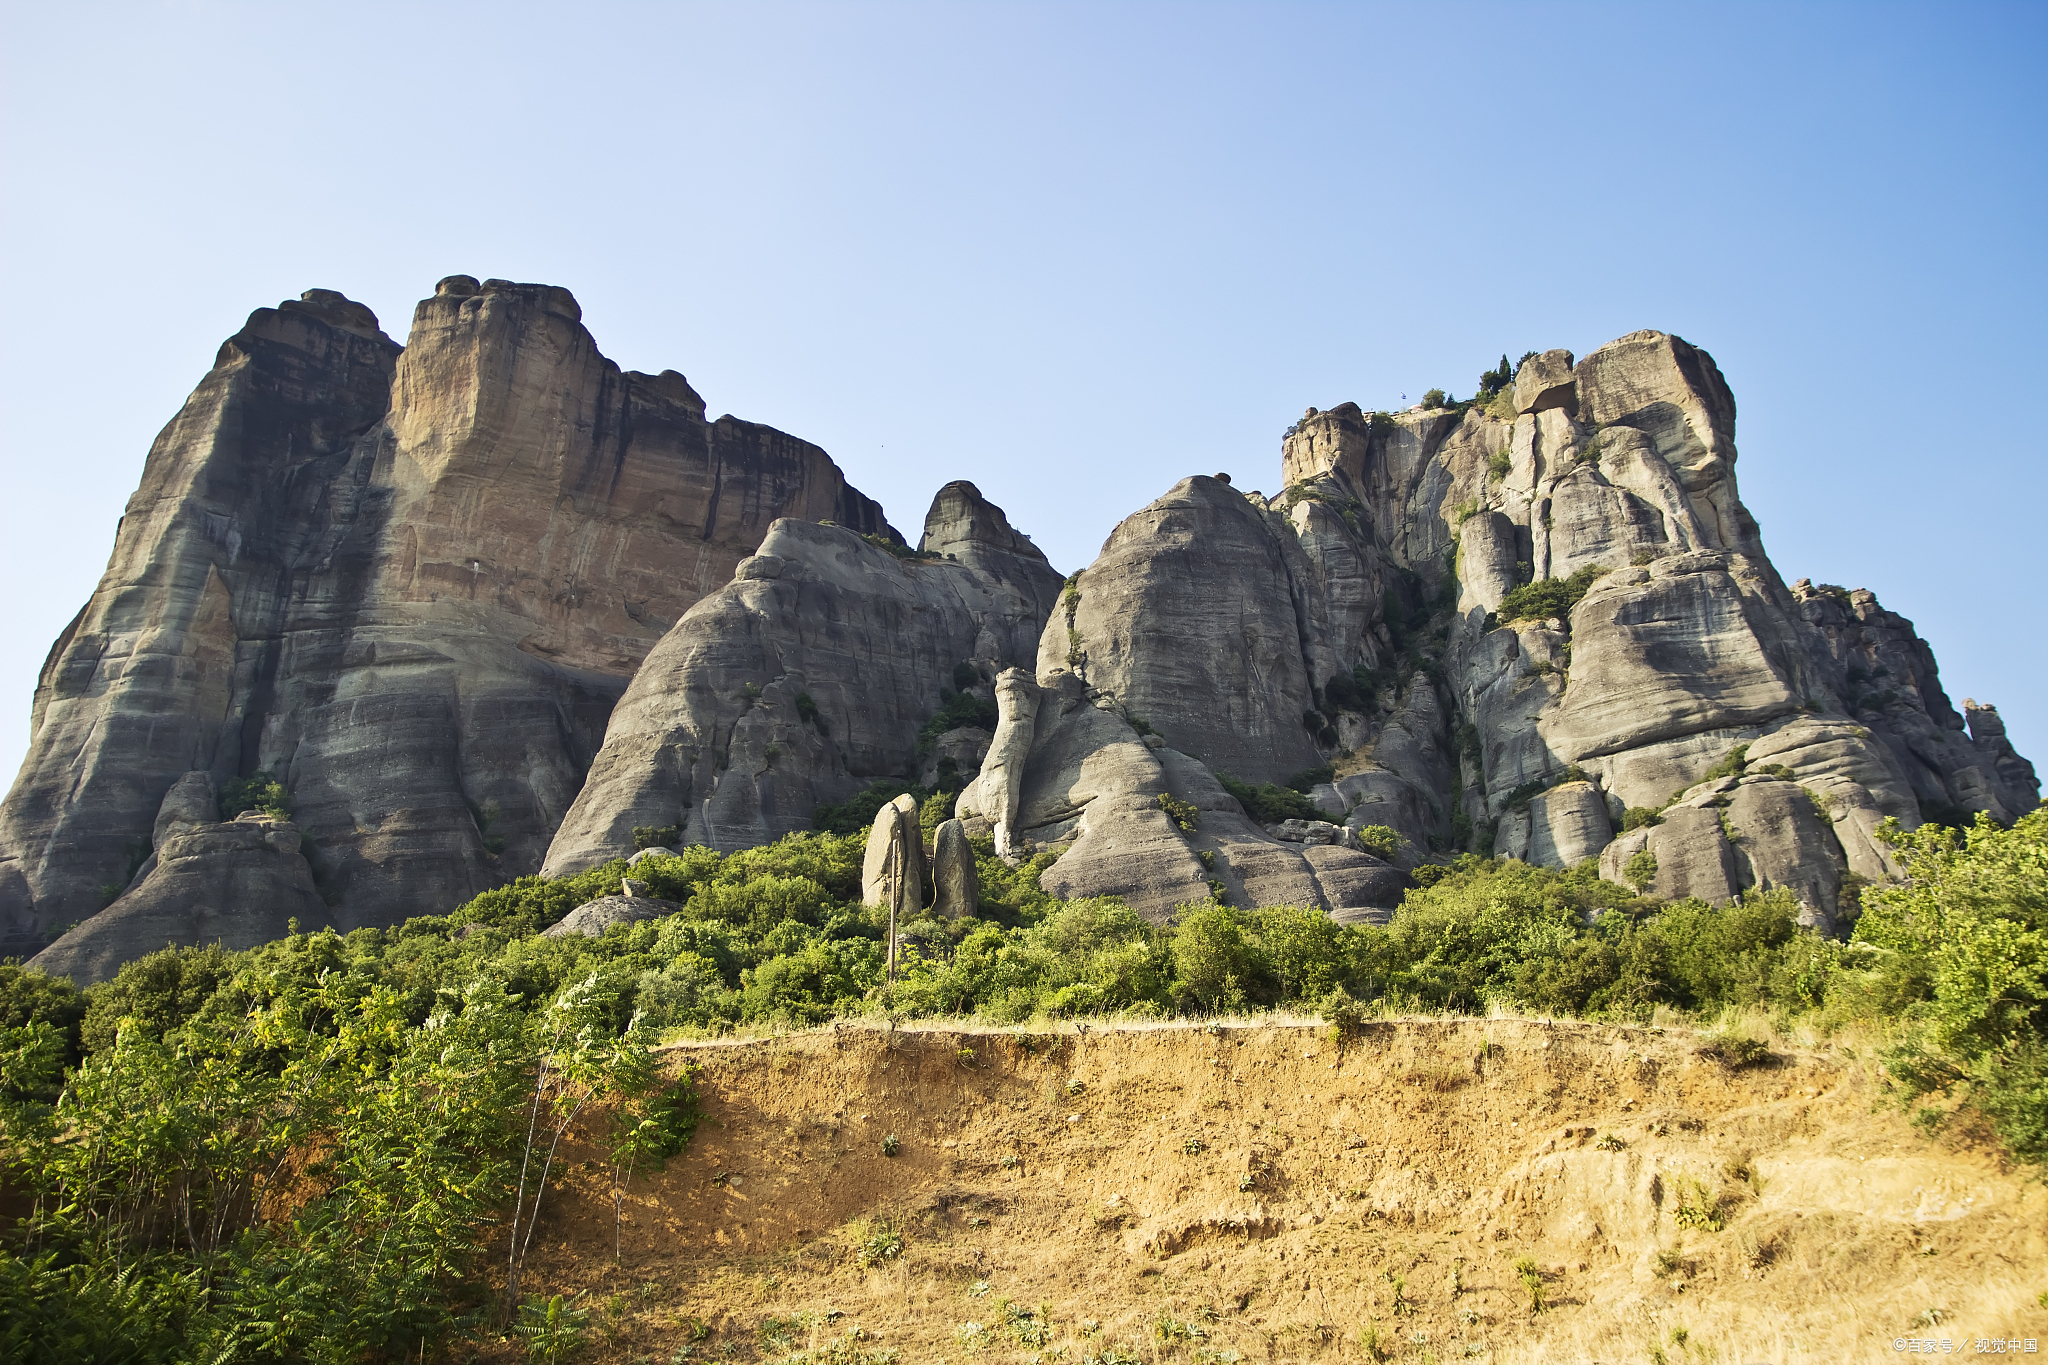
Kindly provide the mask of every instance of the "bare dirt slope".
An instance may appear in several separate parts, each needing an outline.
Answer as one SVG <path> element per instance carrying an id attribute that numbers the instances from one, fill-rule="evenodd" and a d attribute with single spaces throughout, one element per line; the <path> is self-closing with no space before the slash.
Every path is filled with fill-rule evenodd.
<path id="1" fill-rule="evenodd" d="M 1689 1031 L 1477 1019 L 1380 1022 L 1341 1049 L 1311 1023 L 989 1032 L 840 1027 L 770 1040 L 672 1049 L 669 1062 L 697 1066 L 708 1118 L 686 1154 L 630 1186 L 616 1227 L 609 1169 L 581 1150 L 535 1250 L 533 1286 L 589 1291 L 593 1358 L 628 1360 L 1256 1360 L 1833 1361 L 1901 1358 L 1895 1338 L 1945 1339 L 1972 1353 L 1978 1339 L 2048 1338 L 2048 1192 L 1964 1136 L 1931 1143 L 1875 1098 L 1865 1065 L 1843 1051 L 1779 1048 L 1762 1066 L 1730 1068 Z"/>

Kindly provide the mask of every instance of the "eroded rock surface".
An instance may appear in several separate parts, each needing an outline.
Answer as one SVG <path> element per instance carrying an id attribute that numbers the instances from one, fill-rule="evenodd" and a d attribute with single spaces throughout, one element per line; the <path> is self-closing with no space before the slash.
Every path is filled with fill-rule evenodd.
<path id="1" fill-rule="evenodd" d="M 1670 334 L 1637 331 L 1588 354 L 1531 354 L 1509 388 L 1469 405 L 1388 413 L 1312 408 L 1282 437 L 1280 494 L 1244 493 L 1224 476 L 1186 478 L 1116 526 L 1098 559 L 1066 581 L 970 482 L 941 488 L 913 553 L 814 446 L 706 411 L 681 375 L 624 375 L 598 354 L 565 290 L 452 277 L 422 304 L 402 353 L 362 307 L 325 291 L 253 316 L 155 447 L 100 590 L 53 649 L 36 696 L 32 754 L 0 814 L 0 920 L 18 952 L 79 918 L 101 927 L 64 950 L 86 970 L 182 915 L 210 857 L 254 856 L 216 817 L 220 783 L 267 768 L 290 787 L 305 856 L 270 850 L 269 884 L 305 887 L 342 927 L 450 907 L 516 871 L 570 872 L 634 852 L 636 827 L 677 827 L 681 841 L 734 851 L 809 827 L 815 810 L 880 778 L 966 786 L 915 888 L 955 914 L 979 837 L 1009 859 L 1060 849 L 1041 883 L 1057 896 L 1119 895 L 1156 921 L 1192 904 L 1305 905 L 1354 921 L 1385 918 L 1420 862 L 1471 849 L 1563 867 L 1596 858 L 1602 874 L 1672 898 L 1785 888 L 1812 925 L 1840 929 L 1845 885 L 1895 876 L 1878 826 L 2031 810 L 2040 786 L 1991 705 L 1950 706 L 1926 643 L 1868 593 L 1780 578 L 1736 489 L 1735 399 L 1709 354 Z M 1292 783 L 1328 821 L 1259 826 L 1222 783 Z M 994 705 L 971 725 L 933 721 L 955 687 Z M 882 840 L 921 863 L 914 802 Z M 1399 836 L 1393 864 L 1361 851 L 1355 832 L 1374 825 Z"/>
<path id="2" fill-rule="evenodd" d="M 653 651 L 615 710 L 601 750 L 546 859 L 549 873 L 572 872 L 631 852 L 634 827 L 682 825 L 685 841 L 725 850 L 754 846 L 809 827 L 817 804 L 842 800 L 876 778 L 917 774 L 920 729 L 940 707 L 959 663 L 979 662 L 990 677 L 1018 660 L 1007 651 L 1036 640 L 1059 589 L 1059 575 L 970 484 L 951 484 L 934 502 L 926 540 L 952 546 L 945 557 L 901 557 L 844 528 L 779 520 L 726 586 L 696 605 Z"/>
<path id="3" fill-rule="evenodd" d="M 599 353 L 568 290 L 455 276 L 419 305 L 404 350 L 383 334 L 369 310 L 325 289 L 253 314 L 152 448 L 99 588 L 52 648 L 35 694 L 30 751 L 0 814 L 0 952 L 32 952 L 64 925 L 102 913 L 104 885 L 121 881 L 169 788 L 193 770 L 219 781 L 268 769 L 290 788 L 310 870 L 343 928 L 447 910 L 508 876 L 532 871 L 581 786 L 613 705 L 646 652 L 702 596 L 725 581 L 777 518 L 798 516 L 892 537 L 880 513 L 814 445 L 731 417 L 707 420 L 703 401 L 679 373 L 627 374 Z M 269 906 L 231 899 L 186 910 L 270 924 Z"/>

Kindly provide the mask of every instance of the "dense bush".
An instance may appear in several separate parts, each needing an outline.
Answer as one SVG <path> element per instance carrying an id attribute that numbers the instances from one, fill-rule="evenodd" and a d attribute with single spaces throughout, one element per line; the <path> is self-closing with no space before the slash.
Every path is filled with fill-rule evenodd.
<path id="1" fill-rule="evenodd" d="M 259 771 L 246 778 L 229 779 L 220 788 L 218 805 L 222 821 L 232 821 L 242 813 L 253 810 L 262 812 L 280 820 L 290 819 L 292 803 L 289 791 L 267 771 Z"/>
<path id="2" fill-rule="evenodd" d="M 1586 595 L 1594 581 L 1607 571 L 1604 567 L 1588 565 L 1564 579 L 1548 578 L 1515 587 L 1506 594 L 1495 614 L 1499 623 L 1506 624 L 1520 619 L 1569 618 L 1571 611 Z"/>
<path id="3" fill-rule="evenodd" d="M 1225 774 L 1218 774 L 1218 780 L 1227 792 L 1238 801 L 1250 818 L 1261 824 L 1272 824 L 1290 819 L 1317 820 L 1323 818 L 1322 812 L 1303 793 L 1270 783 L 1252 785 Z"/>
<path id="4" fill-rule="evenodd" d="M 972 727 L 993 731 L 998 721 L 998 709 L 994 700 L 965 692 L 941 691 L 941 708 L 926 722 L 920 733 L 919 752 L 929 752 L 941 735 L 955 728 Z"/>
<path id="5" fill-rule="evenodd" d="M 1889 1060 L 1909 1099 L 1930 1091 L 1962 1090 L 1976 1100 L 2014 1153 L 2034 1162 L 2048 1161 L 2048 910 L 2048 806 L 2024 816 L 2008 831 L 1981 814 L 1964 834 L 1936 824 L 1908 832 L 1889 820 L 1879 832 L 1904 861 L 1909 879 L 1901 886 L 1864 889 L 1853 941 L 1884 953 L 1889 977 L 1911 984 L 1892 995 L 1912 995 L 1903 1012 L 1916 1030 Z"/>

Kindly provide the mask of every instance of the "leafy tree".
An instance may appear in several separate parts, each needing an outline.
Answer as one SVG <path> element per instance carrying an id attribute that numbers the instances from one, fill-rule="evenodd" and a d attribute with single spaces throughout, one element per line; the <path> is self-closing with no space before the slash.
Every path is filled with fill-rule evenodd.
<path id="1" fill-rule="evenodd" d="M 2048 1160 L 2048 1065 L 2048 922 L 2048 806 L 2020 818 L 2009 831 L 1981 814 L 1961 837 L 1945 826 L 1925 825 L 1910 832 L 1887 820 L 1879 835 L 1896 850 L 1909 875 L 1902 885 L 1864 891 L 1854 941 L 1918 964 L 1931 988 L 1928 997 L 1908 1006 L 1908 1017 L 1925 1031 L 1893 1058 L 1909 1093 L 1967 1082 L 2013 1152 L 2035 1162 Z"/>

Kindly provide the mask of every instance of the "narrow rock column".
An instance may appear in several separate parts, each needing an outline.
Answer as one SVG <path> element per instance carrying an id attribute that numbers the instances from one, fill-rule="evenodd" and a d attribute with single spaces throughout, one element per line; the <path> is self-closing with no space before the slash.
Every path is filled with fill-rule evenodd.
<path id="1" fill-rule="evenodd" d="M 1022 669 L 1008 669 L 994 680 L 999 722 L 976 784 L 975 807 L 993 823 L 997 855 L 1007 857 L 1013 853 L 1026 764 L 1030 753 L 1041 694 L 1035 680 Z"/>
<path id="2" fill-rule="evenodd" d="M 966 835 L 964 822 L 956 818 L 941 823 L 936 830 L 933 863 L 935 913 L 941 918 L 954 919 L 975 915 L 978 909 L 979 885 L 974 853 Z"/>
<path id="3" fill-rule="evenodd" d="M 879 810 L 870 833 L 863 862 L 863 903 L 874 906 L 898 906 L 906 913 L 913 914 L 924 907 L 924 859 L 916 803 L 907 793 Z M 900 901 L 896 894 L 898 881 L 901 885 Z"/>

